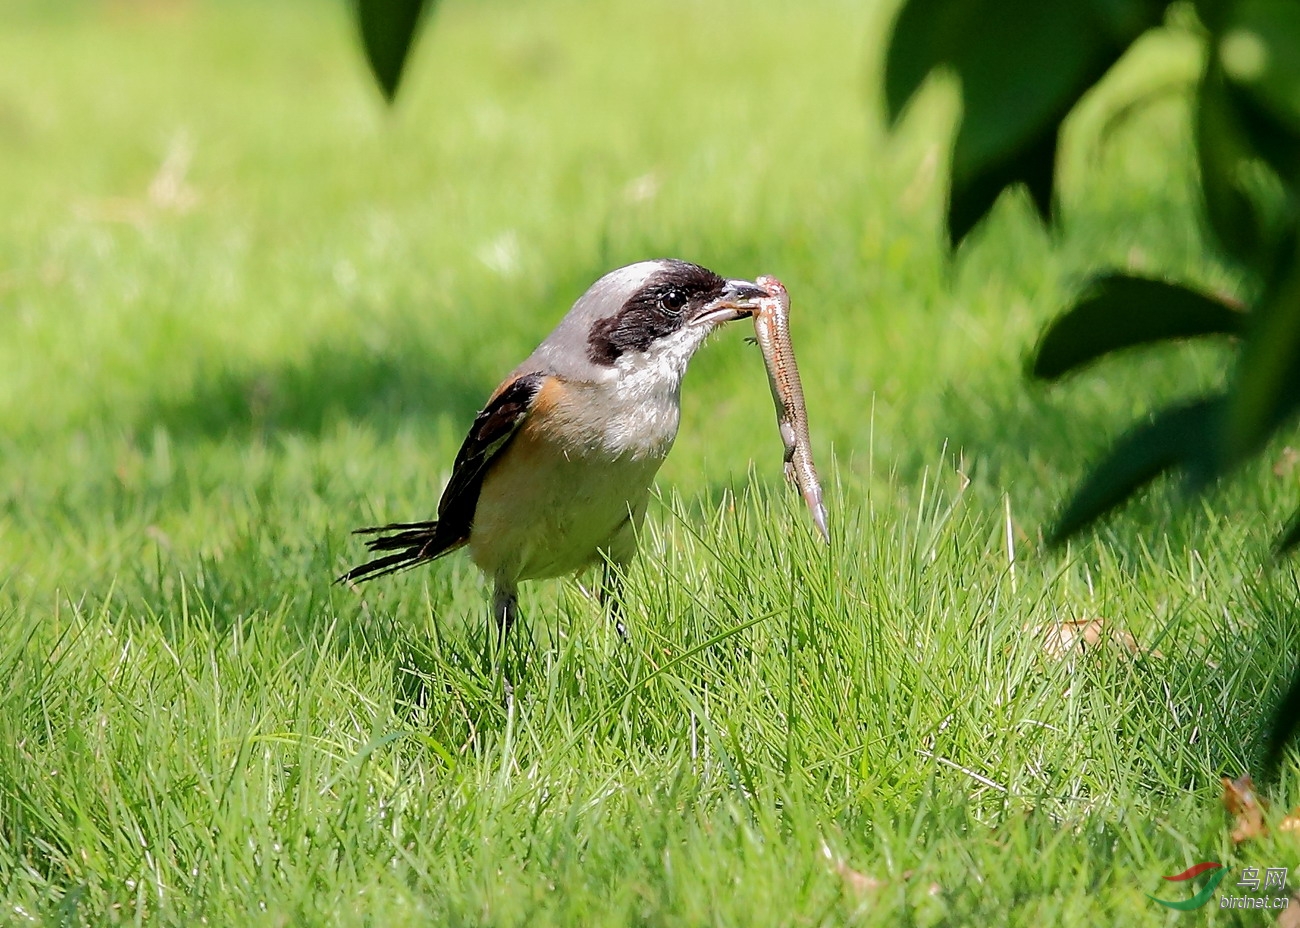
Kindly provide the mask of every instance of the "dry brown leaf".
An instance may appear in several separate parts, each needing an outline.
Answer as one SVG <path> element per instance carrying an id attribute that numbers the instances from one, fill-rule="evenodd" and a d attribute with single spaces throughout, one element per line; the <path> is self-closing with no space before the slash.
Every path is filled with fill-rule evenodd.
<path id="1" fill-rule="evenodd" d="M 146 226 L 161 213 L 183 215 L 193 210 L 202 201 L 199 192 L 186 181 L 194 147 L 185 133 L 178 133 L 170 142 L 164 157 L 143 198 L 129 197 L 111 197 L 74 204 L 74 213 L 80 218 L 88 220 Z"/>
<path id="2" fill-rule="evenodd" d="M 1098 617 L 1091 619 L 1042 624 L 1035 626 L 1025 626 L 1025 630 L 1041 640 L 1044 654 L 1050 659 L 1058 661 L 1068 658 L 1077 650 L 1081 651 L 1108 642 L 1119 645 L 1134 656 L 1148 654 L 1154 657 L 1164 657 L 1159 651 L 1148 651 L 1142 648 L 1131 633 L 1121 628 L 1108 627 L 1106 618 Z"/>
<path id="3" fill-rule="evenodd" d="M 1296 807 L 1279 823 L 1278 830 L 1285 832 L 1300 831 L 1300 807 Z"/>
<path id="4" fill-rule="evenodd" d="M 1264 810 L 1268 804 L 1256 793 L 1253 780 L 1249 774 L 1245 774 L 1234 780 L 1226 776 L 1222 777 L 1223 791 L 1222 801 L 1225 809 L 1236 817 L 1231 835 L 1232 840 L 1237 844 L 1261 836 L 1267 832 L 1267 825 L 1264 820 Z"/>
<path id="5" fill-rule="evenodd" d="M 1296 893 L 1291 896 L 1288 907 L 1281 911 L 1275 923 L 1278 928 L 1300 928 L 1300 893 Z"/>
<path id="6" fill-rule="evenodd" d="M 875 892 L 885 885 L 883 881 L 853 869 L 842 861 L 835 861 L 834 868 L 843 879 L 846 887 L 854 893 L 860 896 Z"/>
<path id="7" fill-rule="evenodd" d="M 847 863 L 832 852 L 828 844 L 823 841 L 822 848 L 823 854 L 830 863 L 831 867 L 843 880 L 846 888 L 859 897 L 874 893 L 885 885 L 884 881 L 851 868 Z"/>
<path id="8" fill-rule="evenodd" d="M 1297 463 L 1300 463 L 1300 452 L 1290 446 L 1286 446 L 1282 450 L 1272 469 L 1274 475 L 1278 477 L 1286 477 L 1295 470 Z"/>
<path id="9" fill-rule="evenodd" d="M 1045 654 L 1055 660 L 1065 659 L 1072 650 L 1096 645 L 1101 643 L 1104 624 L 1100 618 L 1090 620 L 1065 622 L 1045 627 L 1041 634 Z"/>

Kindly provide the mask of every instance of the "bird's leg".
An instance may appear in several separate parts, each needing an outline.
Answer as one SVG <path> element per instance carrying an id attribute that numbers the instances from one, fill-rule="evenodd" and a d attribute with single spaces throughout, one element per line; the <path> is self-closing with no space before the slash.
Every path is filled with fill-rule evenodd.
<path id="1" fill-rule="evenodd" d="M 497 624 L 498 633 L 496 647 L 504 660 L 505 641 L 518 616 L 517 590 L 515 584 L 498 579 L 495 584 L 494 589 L 492 612 Z M 503 662 L 501 666 L 501 675 L 505 704 L 508 710 L 513 700 L 514 688 Z"/>
<path id="2" fill-rule="evenodd" d="M 625 625 L 625 610 L 623 596 L 623 577 L 620 569 L 607 559 L 602 564 L 601 576 L 598 589 L 598 601 L 605 609 L 608 617 L 613 623 L 618 634 L 622 640 L 627 641 L 629 636 Z"/>
<path id="3" fill-rule="evenodd" d="M 503 644 L 518 616 L 518 608 L 517 591 L 515 585 L 501 580 L 497 580 L 494 591 L 493 602 L 493 616 L 497 623 L 500 640 Z"/>

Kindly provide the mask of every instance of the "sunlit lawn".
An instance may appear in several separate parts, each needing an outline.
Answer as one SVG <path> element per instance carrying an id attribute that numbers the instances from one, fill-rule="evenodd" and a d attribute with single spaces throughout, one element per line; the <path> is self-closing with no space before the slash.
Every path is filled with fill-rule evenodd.
<path id="1" fill-rule="evenodd" d="M 866 2 L 446 2 L 437 11 L 396 108 L 386 112 L 367 78 L 342 4 L 165 2 L 22 3 L 0 9 L 0 802 L 0 922 L 230 924 L 1182 924 L 1237 916 L 1167 912 L 1145 898 L 1191 895 L 1159 878 L 1206 859 L 1234 868 L 1300 866 L 1296 838 L 1283 832 L 1234 848 L 1218 775 L 1256 769 L 1261 727 L 1297 653 L 1294 568 L 1268 560 L 1268 542 L 1300 486 L 1280 447 L 1265 466 L 1191 507 L 1163 486 L 1081 544 L 1050 552 L 1039 541 L 1053 510 L 1114 432 L 1162 398 L 1216 382 L 1227 356 L 1212 348 L 1139 354 L 1047 391 L 1021 376 L 1036 333 L 1092 269 L 1115 265 L 1232 290 L 1234 278 L 1207 255 L 1189 198 L 1186 112 L 1168 97 L 1098 143 L 1104 99 L 1079 121 L 1066 149 L 1061 233 L 1049 236 L 1013 194 L 950 265 L 940 249 L 944 132 L 953 98 L 931 87 L 891 145 L 877 122 L 875 74 L 889 11 Z M 605 269 L 659 254 L 689 258 L 731 275 L 779 274 L 792 290 L 799 354 L 834 526 L 828 553 L 781 479 L 780 444 L 759 356 L 735 325 L 700 354 L 685 387 L 686 412 L 630 581 L 630 642 L 622 643 L 576 582 L 528 586 L 524 627 L 504 656 L 489 653 L 484 585 L 463 555 L 353 592 L 330 581 L 363 554 L 350 527 L 431 515 L 459 440 L 486 394 Z M 1039 625 L 1101 617 L 1117 640 L 1059 661 L 1044 647 Z M 1195 70 L 1179 46 L 1156 43 L 1134 69 Z M 1300 799 L 1292 761 L 1272 791 L 1275 818 Z"/>

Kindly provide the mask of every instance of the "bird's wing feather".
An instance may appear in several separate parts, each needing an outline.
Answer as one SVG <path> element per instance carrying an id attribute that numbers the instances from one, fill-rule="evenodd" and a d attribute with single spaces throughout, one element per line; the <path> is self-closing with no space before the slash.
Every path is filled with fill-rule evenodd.
<path id="1" fill-rule="evenodd" d="M 455 459 L 451 476 L 438 505 L 438 521 L 442 536 L 462 541 L 468 537 L 479 494 L 487 468 L 514 435 L 537 397 L 545 378 L 540 374 L 528 374 L 513 379 L 495 394 L 477 416 Z"/>
<path id="2" fill-rule="evenodd" d="M 338 582 L 359 582 L 403 570 L 437 558 L 465 544 L 468 540 L 481 487 L 487 468 L 514 435 L 537 397 L 545 378 L 539 374 L 531 374 L 513 379 L 494 394 L 476 418 L 454 462 L 452 475 L 439 503 L 437 521 L 397 523 L 356 530 L 360 534 L 374 535 L 366 545 L 371 552 L 395 551 L 353 568 L 338 578 Z"/>

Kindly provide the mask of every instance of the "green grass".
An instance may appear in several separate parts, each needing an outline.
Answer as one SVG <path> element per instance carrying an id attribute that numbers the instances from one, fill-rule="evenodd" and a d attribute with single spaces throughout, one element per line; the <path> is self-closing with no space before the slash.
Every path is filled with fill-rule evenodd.
<path id="1" fill-rule="evenodd" d="M 0 610 L 0 922 L 66 924 L 773 924 L 1060 925 L 1238 923 L 1234 912 L 1166 913 L 1143 894 L 1180 895 L 1158 878 L 1209 858 L 1234 867 L 1300 867 L 1295 839 L 1283 834 L 1233 848 L 1217 779 L 1258 765 L 1260 727 L 1296 659 L 1296 573 L 1267 559 L 1270 532 L 1297 495 L 1296 475 L 1260 467 L 1191 507 L 1163 486 L 1067 552 L 1043 550 L 1040 529 L 1117 427 L 1178 392 L 1217 382 L 1227 355 L 1212 347 L 1138 354 L 1049 391 L 1022 382 L 1023 355 L 1084 274 L 1107 263 L 1233 287 L 1196 230 L 1185 109 L 1167 99 L 1099 147 L 1100 101 L 1081 117 L 1066 149 L 1062 234 L 1044 234 L 1018 194 L 1008 197 L 950 267 L 939 249 L 943 130 L 953 116 L 952 94 L 931 87 L 891 145 L 878 124 L 874 77 L 889 9 L 861 3 L 446 2 L 436 13 L 395 111 L 384 112 L 362 66 L 341 5 L 157 2 L 6 6 L 0 24 Z M 351 526 L 430 514 L 463 431 L 488 391 L 604 269 L 653 255 L 680 255 L 734 275 L 776 273 L 786 281 L 835 537 L 827 553 L 780 477 L 780 447 L 760 360 L 737 326 L 703 350 L 687 380 L 684 421 L 629 581 L 631 643 L 622 643 L 576 583 L 528 586 L 524 626 L 503 655 L 487 648 L 485 586 L 463 556 L 352 592 L 329 581 L 362 554 Z M 1107 647 L 1053 662 L 1026 627 L 1101 615 L 1160 656 Z M 1132 70 L 1189 67 L 1184 48 L 1155 42 Z M 1271 793 L 1277 815 L 1300 800 L 1294 758 Z M 149 189 L 167 158 L 188 160 L 180 193 Z M 881 884 L 859 895 L 826 854 Z"/>

